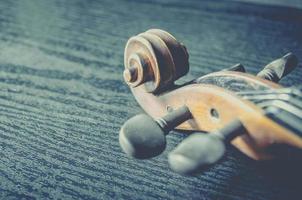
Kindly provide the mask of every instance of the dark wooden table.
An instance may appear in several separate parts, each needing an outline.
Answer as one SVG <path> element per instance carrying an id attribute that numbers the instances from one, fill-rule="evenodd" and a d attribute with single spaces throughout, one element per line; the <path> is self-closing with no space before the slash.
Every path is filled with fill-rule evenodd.
<path id="1" fill-rule="evenodd" d="M 174 133 L 168 136 L 168 148 L 162 155 L 151 160 L 139 161 L 128 159 L 119 147 L 118 140 L 119 127 L 130 117 L 142 112 L 122 79 L 123 63 L 123 49 L 128 37 L 151 28 L 162 28 L 172 33 L 187 45 L 190 55 L 191 70 L 185 80 L 219 70 L 239 62 L 246 66 L 249 73 L 256 73 L 264 64 L 292 50 L 302 61 L 302 10 L 279 6 L 223 1 L 195 1 L 191 0 L 147 1 L 134 0 L 130 1 L 72 1 L 66 0 L 16 1 L 2 0 L 0 4 L 0 188 L 0 199 L 189 199 L 281 199 L 302 199 L 301 169 L 295 167 L 300 163 L 258 163 L 249 159 L 233 148 L 228 146 L 228 155 L 218 164 L 196 177 L 183 177 L 172 172 L 167 165 L 167 153 L 187 135 Z M 280 82 L 285 85 L 301 84 L 302 75 L 302 67 Z"/>

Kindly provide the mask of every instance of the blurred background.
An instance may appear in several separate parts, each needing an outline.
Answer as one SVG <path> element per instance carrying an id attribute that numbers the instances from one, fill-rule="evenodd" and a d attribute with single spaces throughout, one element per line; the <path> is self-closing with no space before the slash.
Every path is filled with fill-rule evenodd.
<path id="1" fill-rule="evenodd" d="M 124 45 L 129 37 L 151 28 L 159 28 L 168 31 L 185 44 L 190 56 L 190 73 L 182 80 L 189 80 L 230 66 L 239 62 L 243 64 L 249 73 L 257 73 L 264 65 L 288 52 L 294 52 L 302 61 L 302 2 L 298 0 L 246 0 L 239 1 L 165 0 L 98 0 L 27 0 L 1 0 L 0 5 L 0 194 L 1 199 L 249 199 L 253 200 L 275 199 L 301 199 L 301 168 L 292 168 L 299 163 L 294 164 L 269 162 L 259 163 L 251 160 L 232 147 L 228 147 L 228 154 L 221 162 L 195 177 L 186 177 L 173 173 L 167 165 L 167 154 L 187 135 L 182 133 L 169 134 L 167 150 L 160 156 L 150 160 L 139 161 L 128 158 L 121 150 L 118 143 L 119 128 L 129 117 L 142 112 L 122 78 Z M 302 84 L 302 70 L 301 66 L 280 82 L 286 86 Z"/>

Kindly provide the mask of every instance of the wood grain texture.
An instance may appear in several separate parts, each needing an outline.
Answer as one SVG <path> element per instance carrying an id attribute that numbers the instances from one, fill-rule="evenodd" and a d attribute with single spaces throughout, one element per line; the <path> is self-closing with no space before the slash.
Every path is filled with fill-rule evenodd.
<path id="1" fill-rule="evenodd" d="M 5 0 L 0 2 L 0 155 L 0 195 L 2 199 L 190 199 L 298 199 L 302 196 L 301 187 L 301 163 L 279 162 L 258 163 L 249 159 L 230 146 L 227 155 L 221 162 L 195 177 L 184 177 L 171 172 L 167 165 L 167 153 L 184 138 L 184 134 L 172 134 L 168 136 L 168 147 L 162 156 L 146 161 L 138 161 L 127 158 L 120 148 L 118 142 L 118 131 L 123 122 L 135 114 L 141 112 L 130 91 L 122 79 L 124 45 L 129 37 L 150 28 L 161 28 L 172 33 L 187 46 L 190 56 L 191 71 L 183 81 L 230 66 L 240 61 L 250 73 L 257 73 L 263 65 L 289 51 L 296 53 L 302 60 L 302 11 L 298 9 L 257 5 L 237 2 L 178 0 L 160 1 L 116 0 L 90 1 L 48 0 L 16 1 Z M 301 67 L 281 82 L 285 85 L 301 84 L 302 71 Z"/>

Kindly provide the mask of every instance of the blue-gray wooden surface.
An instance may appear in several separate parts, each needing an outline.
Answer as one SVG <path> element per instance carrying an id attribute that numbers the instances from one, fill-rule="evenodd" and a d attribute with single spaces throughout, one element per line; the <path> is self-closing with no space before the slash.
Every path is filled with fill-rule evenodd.
<path id="1" fill-rule="evenodd" d="M 172 172 L 167 166 L 167 153 L 186 135 L 174 133 L 168 136 L 168 148 L 161 156 L 147 161 L 138 161 L 127 158 L 120 148 L 118 142 L 118 131 L 124 121 L 141 111 L 122 79 L 124 45 L 130 36 L 151 28 L 162 28 L 172 33 L 180 40 L 187 45 L 190 55 L 191 70 L 185 80 L 215 71 L 239 62 L 246 66 L 249 73 L 256 73 L 263 65 L 289 51 L 294 51 L 302 61 L 302 10 L 286 7 L 224 1 L 194 1 L 170 0 L 166 1 L 112 0 L 95 1 L 51 0 L 15 0 L 1 0 L 0 6 L 0 199 L 189 199 L 281 199 L 302 199 L 301 171 L 295 167 L 298 163 L 258 163 L 249 159 L 233 148 L 229 146 L 227 156 L 218 164 L 196 177 L 183 177 Z M 302 79 L 301 68 L 282 81 L 283 85 L 300 84 Z"/>

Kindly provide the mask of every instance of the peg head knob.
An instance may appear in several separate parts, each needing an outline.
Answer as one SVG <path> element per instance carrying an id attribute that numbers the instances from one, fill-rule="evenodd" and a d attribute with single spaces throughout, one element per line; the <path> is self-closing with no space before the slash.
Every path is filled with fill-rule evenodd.
<path id="1" fill-rule="evenodd" d="M 190 136 L 183 141 L 177 146 L 175 150 L 170 153 L 168 159 L 171 169 L 181 174 L 193 174 L 197 172 L 205 167 L 213 164 L 220 160 L 223 156 L 225 154 L 226 148 L 225 144 L 230 142 L 231 140 L 240 135 L 246 133 L 246 130 L 243 125 L 239 120 L 234 120 L 221 129 L 220 129 L 208 134 L 196 133 Z"/>
<path id="2" fill-rule="evenodd" d="M 225 153 L 225 144 L 223 140 L 218 136 L 214 134 L 209 134 L 195 133 L 183 141 L 169 154 L 168 159 L 169 164 L 172 170 L 178 173 L 183 174 L 193 174 L 198 171 L 204 167 L 211 165 L 218 161 Z"/>
<path id="3" fill-rule="evenodd" d="M 162 128 L 149 116 L 144 114 L 140 114 L 133 117 L 126 122 L 122 127 L 120 131 L 119 137 L 119 141 L 120 145 L 125 153 L 130 156 L 136 158 L 141 159 L 145 159 L 154 157 L 158 155 L 164 151 L 166 146 L 166 141 L 165 134 Z"/>
<path id="4" fill-rule="evenodd" d="M 292 52 L 289 53 L 282 57 L 273 61 L 264 67 L 257 75 L 258 77 L 266 79 L 277 83 L 278 82 L 284 77 L 292 71 L 298 66 L 298 59 Z"/>

